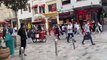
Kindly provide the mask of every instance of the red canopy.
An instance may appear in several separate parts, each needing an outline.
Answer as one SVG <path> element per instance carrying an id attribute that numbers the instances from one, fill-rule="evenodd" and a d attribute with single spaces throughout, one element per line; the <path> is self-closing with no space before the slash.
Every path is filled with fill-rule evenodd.
<path id="1" fill-rule="evenodd" d="M 38 4 L 36 4 L 31 7 L 33 8 L 38 7 Z"/>
<path id="2" fill-rule="evenodd" d="M 4 20 L 0 20 L 0 24 L 7 24 L 9 23 Z"/>
<path id="3" fill-rule="evenodd" d="M 45 7 L 45 4 L 41 4 L 43 5 L 40 5 L 40 7 Z"/>

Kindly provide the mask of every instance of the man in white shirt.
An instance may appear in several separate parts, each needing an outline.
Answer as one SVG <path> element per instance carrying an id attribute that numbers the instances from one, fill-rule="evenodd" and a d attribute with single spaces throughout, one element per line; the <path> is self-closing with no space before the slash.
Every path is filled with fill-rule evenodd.
<path id="1" fill-rule="evenodd" d="M 73 26 L 71 22 L 70 21 L 67 27 L 67 32 L 68 34 L 67 41 L 69 44 L 69 40 L 71 34 L 72 38 L 74 37 L 73 30 Z"/>
<path id="2" fill-rule="evenodd" d="M 80 32 L 80 28 L 78 23 L 76 22 L 74 25 L 74 32 L 75 34 L 79 34 Z"/>

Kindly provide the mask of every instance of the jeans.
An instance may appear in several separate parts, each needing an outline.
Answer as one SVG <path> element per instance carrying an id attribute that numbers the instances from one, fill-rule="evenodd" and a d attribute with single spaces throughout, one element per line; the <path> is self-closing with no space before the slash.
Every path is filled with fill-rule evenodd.
<path id="1" fill-rule="evenodd" d="M 26 39 L 25 38 L 21 38 L 21 45 L 19 49 L 19 55 L 21 55 L 21 47 L 25 48 L 24 49 L 24 53 L 25 52 L 26 44 Z"/>
<path id="2" fill-rule="evenodd" d="M 92 39 L 91 34 L 90 32 L 86 32 L 86 33 L 83 38 L 82 44 L 84 44 L 84 41 L 88 39 L 90 40 L 92 45 L 94 44 Z"/>
<path id="3" fill-rule="evenodd" d="M 74 37 L 74 34 L 72 33 L 68 33 L 67 42 L 69 42 L 69 40 L 70 36 Z"/>

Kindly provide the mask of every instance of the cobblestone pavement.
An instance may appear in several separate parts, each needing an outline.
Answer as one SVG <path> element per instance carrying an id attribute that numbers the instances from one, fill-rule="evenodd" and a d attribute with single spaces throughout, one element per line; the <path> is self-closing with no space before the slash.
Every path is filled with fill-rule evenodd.
<path id="1" fill-rule="evenodd" d="M 93 40 L 94 41 L 96 45 L 91 45 L 90 41 L 86 40 L 85 43 L 85 45 L 82 45 L 81 43 L 82 39 L 82 35 L 75 35 L 75 39 L 77 42 L 75 43 L 76 47 L 75 51 L 72 46 L 72 42 L 68 43 L 66 41 L 65 36 L 61 36 L 61 40 L 58 40 L 58 56 L 55 56 L 55 47 L 54 43 L 55 37 L 51 36 L 47 36 L 48 39 L 46 43 L 32 43 L 29 38 L 29 40 L 26 41 L 29 41 L 29 44 L 27 44 L 26 52 L 27 56 L 26 55 L 25 60 L 107 60 L 107 56 L 106 58 L 107 52 L 107 31 L 103 31 L 105 32 L 94 34 L 94 33 L 92 34 Z M 15 54 L 15 56 L 11 57 L 11 60 L 21 60 L 18 54 L 18 48 L 14 51 L 16 51 Z"/>

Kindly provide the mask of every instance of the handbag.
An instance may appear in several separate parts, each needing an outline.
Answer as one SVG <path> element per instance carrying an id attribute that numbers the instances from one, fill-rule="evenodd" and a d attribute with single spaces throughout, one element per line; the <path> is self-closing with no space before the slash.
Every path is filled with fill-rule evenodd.
<path id="1" fill-rule="evenodd" d="M 85 40 L 89 40 L 90 39 L 87 33 L 85 33 L 84 38 Z"/>

